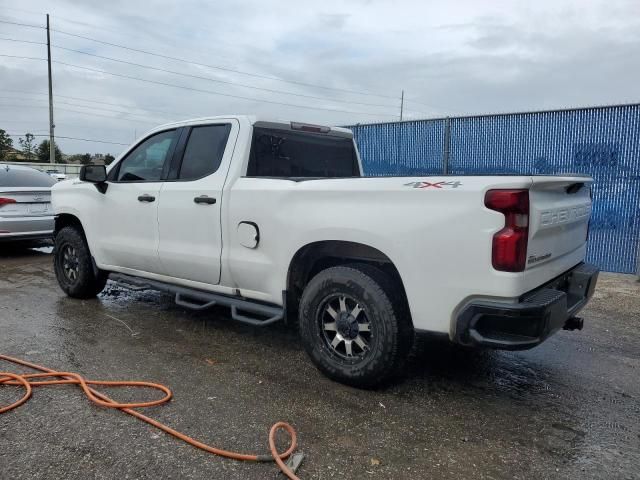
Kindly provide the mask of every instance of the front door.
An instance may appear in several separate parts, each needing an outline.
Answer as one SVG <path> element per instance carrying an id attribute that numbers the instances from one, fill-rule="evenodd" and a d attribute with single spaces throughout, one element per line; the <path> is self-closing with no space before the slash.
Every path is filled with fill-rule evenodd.
<path id="1" fill-rule="evenodd" d="M 165 162 L 169 162 L 175 149 L 177 138 L 176 129 L 155 134 L 142 141 L 121 160 L 109 174 L 108 187 L 100 202 L 100 209 L 95 224 L 95 255 L 101 264 L 152 273 L 160 273 L 160 265 L 158 257 L 158 205 Z"/>

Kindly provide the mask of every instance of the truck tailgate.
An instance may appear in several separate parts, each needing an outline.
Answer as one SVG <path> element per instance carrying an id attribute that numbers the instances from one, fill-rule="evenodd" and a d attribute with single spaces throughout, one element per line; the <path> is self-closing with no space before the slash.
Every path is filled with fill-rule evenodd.
<path id="1" fill-rule="evenodd" d="M 526 270 L 534 269 L 542 265 L 554 263 L 562 269 L 560 265 L 566 262 L 572 263 L 573 253 L 584 250 L 586 246 L 588 227 L 591 211 L 591 203 L 590 186 L 593 180 L 588 177 L 534 177 L 530 192 L 529 238 L 528 243 Z M 575 266 L 566 264 L 567 269 Z"/>

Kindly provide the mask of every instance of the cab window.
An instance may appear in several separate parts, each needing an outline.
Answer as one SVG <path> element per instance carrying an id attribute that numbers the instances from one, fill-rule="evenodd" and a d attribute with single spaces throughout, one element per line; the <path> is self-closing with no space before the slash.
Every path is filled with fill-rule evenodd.
<path id="1" fill-rule="evenodd" d="M 183 181 L 194 180 L 207 176 L 217 171 L 222 160 L 231 128 L 231 124 L 225 124 L 221 125 L 212 125 L 193 127 L 190 132 L 182 160 L 179 172 L 178 179 Z"/>

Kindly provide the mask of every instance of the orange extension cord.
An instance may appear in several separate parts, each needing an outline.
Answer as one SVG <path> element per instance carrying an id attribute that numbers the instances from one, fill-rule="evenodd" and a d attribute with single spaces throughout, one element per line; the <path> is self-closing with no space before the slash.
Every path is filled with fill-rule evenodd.
<path id="1" fill-rule="evenodd" d="M 8 356 L 0 354 L 0 359 L 39 371 L 42 373 L 26 374 L 19 374 L 7 372 L 0 372 L 0 385 L 22 386 L 25 391 L 24 397 L 6 407 L 0 407 L 0 414 L 10 411 L 25 403 L 31 396 L 33 387 L 51 385 L 78 385 L 92 402 L 105 407 L 118 409 L 143 421 L 195 447 L 216 455 L 237 460 L 265 462 L 275 461 L 284 474 L 291 480 L 298 480 L 298 476 L 283 462 L 295 451 L 297 444 L 297 438 L 296 433 L 292 426 L 284 422 L 278 422 L 271 427 L 268 438 L 271 453 L 260 455 L 233 452 L 213 447 L 198 441 L 161 423 L 132 409 L 159 405 L 170 401 L 173 393 L 164 385 L 147 382 L 133 381 L 99 381 L 87 380 L 75 373 L 55 371 L 42 366 Z M 162 391 L 165 395 L 162 399 L 146 402 L 122 403 L 116 402 L 104 394 L 90 387 L 89 385 L 99 385 L 111 387 L 147 387 Z M 275 435 L 280 429 L 287 432 L 290 438 L 290 445 L 284 453 L 279 453 L 276 448 L 275 441 Z M 59 378 L 56 380 L 33 380 L 53 377 Z"/>

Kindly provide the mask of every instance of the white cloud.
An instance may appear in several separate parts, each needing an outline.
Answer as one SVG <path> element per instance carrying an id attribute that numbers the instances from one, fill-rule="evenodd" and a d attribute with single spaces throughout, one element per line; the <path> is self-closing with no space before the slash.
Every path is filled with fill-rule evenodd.
<path id="1" fill-rule="evenodd" d="M 593 0 L 517 2 L 336 1 L 309 2 L 279 1 L 208 2 L 204 1 L 167 2 L 85 1 L 30 2 L 27 11 L 19 0 L 0 0 L 0 18 L 42 24 L 47 10 L 52 16 L 52 28 L 153 52 L 254 73 L 361 92 L 377 92 L 397 98 L 403 88 L 407 97 L 428 105 L 408 101 L 405 107 L 408 118 L 452 114 L 523 110 L 638 101 L 640 72 L 640 2 Z M 279 102 L 373 113 L 368 115 L 295 108 L 209 94 L 141 82 L 54 64 L 54 92 L 65 97 L 56 98 L 56 130 L 58 135 L 128 142 L 152 125 L 184 117 L 230 113 L 258 113 L 299 120 L 336 124 L 389 120 L 398 114 L 398 100 L 343 93 L 247 76 L 137 53 L 53 32 L 54 45 L 199 76 L 344 101 L 390 105 L 382 107 L 300 97 L 254 90 L 134 67 L 54 48 L 53 57 L 58 61 L 205 90 Z M 0 127 L 12 132 L 46 131 L 48 127 L 46 63 L 0 57 Z M 45 46 L 0 41 L 0 54 L 46 57 Z M 0 23 L 0 36 L 44 42 L 44 32 Z M 64 152 L 117 152 L 124 147 L 60 140 Z M 70 96 L 105 102 L 100 104 L 65 98 Z M 11 93 L 7 90 L 29 91 L 35 95 Z M 113 110 L 132 112 L 128 116 Z"/>

